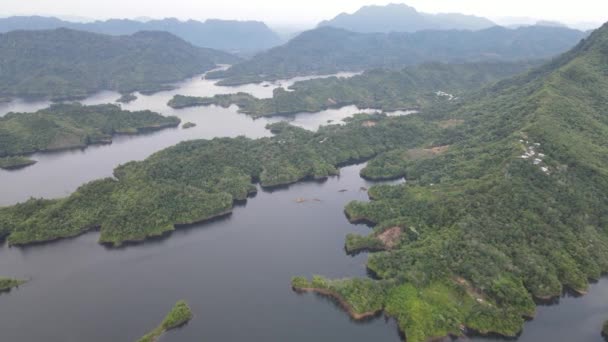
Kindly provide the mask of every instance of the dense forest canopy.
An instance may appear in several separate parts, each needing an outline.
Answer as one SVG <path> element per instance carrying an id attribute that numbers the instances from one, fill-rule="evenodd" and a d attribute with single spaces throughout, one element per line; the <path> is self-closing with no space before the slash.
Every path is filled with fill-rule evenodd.
<path id="1" fill-rule="evenodd" d="M 27 159 L 19 158 L 3 158 L 3 157 L 27 154 L 35 152 L 80 147 L 92 144 L 110 143 L 114 134 L 132 134 L 178 126 L 181 121 L 176 117 L 166 117 L 150 111 L 142 111 L 132 112 L 123 110 L 117 105 L 107 105 L 85 106 L 76 104 L 57 104 L 34 113 L 9 113 L 0 119 L 0 168 L 6 162 L 5 169 L 29 163 Z"/>
<path id="2" fill-rule="evenodd" d="M 246 93 L 219 95 L 212 97 L 198 97 L 177 95 L 167 104 L 174 108 L 180 108 L 204 105 L 217 105 L 225 107 L 236 104 L 241 112 L 256 117 L 275 115 L 284 115 L 305 112 L 316 112 L 330 108 L 336 108 L 354 104 L 359 108 L 371 108 L 386 111 L 393 111 L 405 109 L 420 109 L 440 101 L 453 101 L 466 92 L 522 72 L 540 63 L 538 62 L 485 62 L 481 63 L 453 64 L 430 63 L 397 71 L 380 69 L 371 70 L 351 78 L 343 78 L 331 77 L 298 82 L 288 89 L 279 88 L 274 91 L 272 99 L 258 99 Z"/>
<path id="3" fill-rule="evenodd" d="M 587 34 L 583 32 L 566 28 L 533 26 L 514 29 L 495 27 L 479 31 L 422 31 L 414 33 L 357 33 L 330 27 L 324 27 L 304 32 L 284 45 L 269 50 L 236 65 L 225 71 L 218 71 L 208 74 L 209 78 L 227 78 L 219 83 L 228 85 L 266 80 L 281 79 L 299 75 L 316 74 L 327 74 L 339 71 L 358 71 L 376 68 L 401 68 L 405 66 L 431 62 L 457 63 L 487 61 L 511 61 L 548 58 L 569 50 Z"/>
<path id="4" fill-rule="evenodd" d="M 113 36 L 63 29 L 35 31 L 14 31 L 0 35 L 0 97 L 50 98 L 59 100 L 81 98 L 101 90 L 113 90 L 123 93 L 138 91 L 150 92 L 166 89 L 168 84 L 212 69 L 218 64 L 228 64 L 236 62 L 238 58 L 221 51 L 196 47 L 166 32 L 139 32 L 129 36 Z"/>
<path id="5" fill-rule="evenodd" d="M 344 126 L 333 125 L 311 132 L 282 123 L 270 125 L 275 137 L 252 140 L 243 137 L 188 141 L 157 153 L 143 161 L 125 164 L 114 170 L 115 177 L 88 183 L 67 198 L 54 200 L 36 199 L 0 210 L 0 231 L 14 245 L 77 235 L 95 226 L 101 229 L 100 241 L 116 245 L 170 232 L 176 225 L 201 221 L 230 211 L 234 201 L 244 199 L 255 190 L 254 181 L 268 187 L 296 182 L 306 178 L 322 178 L 339 173 L 338 166 L 375 157 L 363 173 L 370 178 L 405 176 L 409 182 L 396 186 L 380 185 L 369 189 L 372 202 L 350 202 L 345 211 L 352 221 L 364 220 L 376 225 L 369 237 L 348 236 L 347 247 L 375 250 L 366 265 L 377 278 L 331 280 L 321 277 L 293 279 L 293 288 L 316 289 L 339 296 L 355 313 L 383 310 L 395 318 L 410 342 L 462 332 L 463 325 L 479 332 L 515 336 L 535 309 L 533 298 L 547 299 L 561 294 L 564 287 L 583 293 L 591 280 L 608 271 L 607 195 L 608 191 L 606 151 L 608 123 L 603 115 L 608 99 L 608 24 L 566 54 L 523 75 L 497 83 L 461 101 L 433 105 L 417 116 L 391 117 L 380 115 L 357 115 Z"/>
<path id="6" fill-rule="evenodd" d="M 513 337 L 521 328 L 524 316 L 534 315 L 534 298 L 547 299 L 560 295 L 565 287 L 583 294 L 587 290 L 589 279 L 597 279 L 608 270 L 608 196 L 608 165 L 605 159 L 608 123 L 605 113 L 608 96 L 608 23 L 572 50 L 550 63 L 527 74 L 501 82 L 448 110 L 438 109 L 427 114 L 448 123 L 456 123 L 460 133 L 442 142 L 442 151 L 434 156 L 421 154 L 407 148 L 399 148 L 380 155 L 369 164 L 368 177 L 406 176 L 407 185 L 373 187 L 369 192 L 372 199 L 370 203 L 352 202 L 345 209 L 351 221 L 363 220 L 376 224 L 373 233 L 369 237 L 349 236 L 346 245 L 356 249 L 383 250 L 370 256 L 367 266 L 380 280 L 359 279 L 335 281 L 317 277 L 310 282 L 303 278 L 294 278 L 294 287 L 317 287 L 334 292 L 362 309 L 381 308 L 398 320 L 409 341 L 423 341 L 430 337 L 460 333 L 460 323 L 479 332 L 495 332 Z M 403 231 L 398 240 L 389 247 L 381 240 L 386 231 L 395 228 Z"/>

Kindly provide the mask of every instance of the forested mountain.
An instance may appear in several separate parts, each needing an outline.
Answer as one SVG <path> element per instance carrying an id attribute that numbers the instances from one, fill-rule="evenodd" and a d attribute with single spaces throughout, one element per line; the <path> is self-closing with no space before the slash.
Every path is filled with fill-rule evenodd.
<path id="1" fill-rule="evenodd" d="M 363 280 L 337 281 L 315 278 L 312 283 L 302 278 L 295 278 L 295 288 L 317 288 L 335 293 L 363 312 L 382 310 L 396 318 L 409 341 L 424 341 L 431 337 L 462 333 L 459 323 L 481 333 L 495 332 L 514 337 L 523 325 L 522 316 L 534 316 L 534 298 L 545 300 L 560 296 L 565 288 L 583 294 L 587 291 L 589 279 L 598 279 L 608 271 L 608 161 L 605 157 L 608 147 L 608 120 L 605 114 L 608 96 L 608 29 L 608 23 L 571 51 L 530 73 L 502 82 L 451 108 L 436 108 L 425 116 L 454 127 L 453 133 L 436 140 L 429 152 L 399 147 L 374 159 L 363 173 L 372 178 L 406 176 L 407 185 L 374 187 L 370 191 L 371 203 L 350 203 L 345 211 L 352 221 L 363 220 L 376 224 L 374 231 L 369 237 L 351 236 L 346 240 L 351 250 L 364 249 L 383 250 L 370 256 L 367 266 L 381 281 Z M 399 232 L 390 245 L 383 242 L 389 229 Z"/>
<path id="2" fill-rule="evenodd" d="M 541 62 L 486 62 L 484 63 L 454 64 L 432 63 L 409 67 L 399 70 L 374 69 L 350 78 L 340 78 L 334 77 L 309 80 L 296 83 L 288 89 L 279 88 L 274 90 L 272 98 L 259 99 L 244 93 L 220 95 L 208 98 L 177 95 L 167 104 L 174 108 L 180 108 L 203 105 L 219 105 L 225 107 L 235 104 L 240 107 L 240 112 L 256 117 L 274 115 L 284 115 L 305 112 L 316 112 L 330 108 L 337 108 L 349 105 L 355 105 L 359 108 L 370 108 L 386 111 L 393 111 L 407 109 L 421 109 L 438 101 L 453 100 L 471 90 L 523 72 Z"/>
<path id="3" fill-rule="evenodd" d="M 296 290 L 315 291 L 338 298 L 355 318 L 382 311 L 395 318 L 408 341 L 417 342 L 465 331 L 515 336 L 523 326 L 524 318 L 535 314 L 534 298 L 546 300 L 559 296 L 565 288 L 584 294 L 590 279 L 597 279 L 608 271 L 608 120 L 605 114 L 608 98 L 608 23 L 569 52 L 524 75 L 502 81 L 462 100 L 439 104 L 415 116 L 387 117 L 380 115 L 357 115 L 345 126 L 331 125 L 312 133 L 280 122 L 271 126 L 275 137 L 252 140 L 244 137 L 189 141 L 154 154 L 145 160 L 122 165 L 115 170 L 115 177 L 91 182 L 63 200 L 36 200 L 0 209 L 0 235 L 8 235 L 9 244 L 22 244 L 77 235 L 92 227 L 101 227 L 100 241 L 115 244 L 159 235 L 175 229 L 175 225 L 199 221 L 229 212 L 235 200 L 242 200 L 255 190 L 254 179 L 264 186 L 282 185 L 308 178 L 322 178 L 339 173 L 338 166 L 374 157 L 363 172 L 369 178 L 407 177 L 407 184 L 374 186 L 369 191 L 372 202 L 351 202 L 345 210 L 351 220 L 376 224 L 370 236 L 348 236 L 347 250 L 371 249 L 367 266 L 375 278 L 331 280 L 316 276 L 311 281 L 298 276 L 291 283 Z"/>
<path id="4" fill-rule="evenodd" d="M 298 75 L 332 73 L 338 71 L 357 71 L 380 67 L 396 68 L 433 61 L 454 63 L 460 62 L 499 60 L 506 61 L 547 58 L 563 52 L 575 45 L 586 33 L 570 29 L 550 27 L 527 27 L 516 29 L 497 27 L 479 31 L 424 31 L 413 33 L 356 33 L 329 27 L 304 32 L 284 45 L 259 54 L 253 58 L 236 65 L 225 71 L 211 73 L 208 77 L 225 78 L 222 84 L 237 84 L 265 80 L 285 78 Z"/>
<path id="5" fill-rule="evenodd" d="M 7 32 L 15 30 L 33 30 L 65 28 L 114 35 L 129 35 L 141 31 L 164 31 L 169 32 L 196 46 L 217 49 L 235 53 L 250 53 L 267 49 L 283 43 L 281 38 L 263 23 L 255 21 L 238 21 L 210 19 L 203 22 L 193 20 L 183 21 L 171 18 L 159 20 L 151 20 L 146 22 L 124 19 L 113 19 L 105 21 L 97 21 L 89 23 L 77 23 L 66 21 L 51 17 L 41 17 L 37 16 L 25 17 L 17 17 L 0 18 L 0 32 Z"/>
<path id="6" fill-rule="evenodd" d="M 195 47 L 171 34 L 164 32 L 139 32 L 129 36 L 112 36 L 66 29 L 34 31 L 14 31 L 0 35 L 0 97 L 21 97 L 32 98 L 49 97 L 54 99 L 73 98 L 81 98 L 100 90 L 114 90 L 124 93 L 135 91 L 155 91 L 166 88 L 168 83 L 178 81 L 190 76 L 210 70 L 218 64 L 235 62 L 239 59 L 222 51 Z"/>
<path id="7" fill-rule="evenodd" d="M 416 9 L 405 4 L 391 4 L 384 6 L 365 6 L 352 14 L 343 13 L 330 20 L 321 22 L 318 26 L 330 26 L 344 29 L 355 32 L 370 33 L 377 32 L 414 32 L 424 30 L 449 30 L 453 29 L 462 30 L 479 30 L 489 28 L 496 25 L 491 21 L 485 18 L 469 15 L 454 13 L 434 14 L 420 13 Z"/>

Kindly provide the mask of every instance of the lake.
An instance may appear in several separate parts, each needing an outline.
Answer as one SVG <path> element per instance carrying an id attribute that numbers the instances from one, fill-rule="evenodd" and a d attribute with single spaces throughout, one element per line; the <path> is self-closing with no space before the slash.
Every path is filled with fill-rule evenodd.
<path id="1" fill-rule="evenodd" d="M 333 177 L 324 182 L 305 182 L 269 192 L 261 189 L 255 197 L 236 207 L 232 215 L 212 222 L 179 229 L 168 237 L 118 249 L 109 249 L 97 244 L 98 233 L 92 232 L 77 238 L 23 248 L 0 246 L 0 275 L 32 280 L 12 292 L 0 295 L 0 327 L 3 341 L 78 341 L 134 341 L 158 324 L 177 300 L 185 299 L 192 308 L 195 317 L 188 325 L 165 335 L 161 341 L 369 341 L 400 342 L 395 322 L 382 317 L 366 322 L 355 322 L 329 300 L 313 294 L 295 294 L 290 287 L 291 276 L 320 274 L 329 277 L 366 277 L 366 254 L 349 257 L 343 250 L 345 235 L 354 232 L 368 234 L 369 227 L 349 224 L 343 213 L 344 205 L 353 200 L 367 201 L 367 193 L 360 188 L 374 185 L 359 177 L 360 165 L 342 168 L 340 177 Z M 129 110 L 148 109 L 196 123 L 196 127 L 186 130 L 174 128 L 139 136 L 118 136 L 111 145 L 95 146 L 80 150 L 34 154 L 38 164 L 20 171 L 0 171 L 0 205 L 12 204 L 30 197 L 58 197 L 67 195 L 84 182 L 111 175 L 113 167 L 131 160 L 140 160 L 161 149 L 189 139 L 244 135 L 254 138 L 270 135 L 265 125 L 285 118 L 253 119 L 237 112 L 235 108 L 202 107 L 174 110 L 165 105 L 174 94 L 209 96 L 214 94 L 247 91 L 258 97 L 268 97 L 279 84 L 288 85 L 295 80 L 237 87 L 219 87 L 199 76 L 176 85 L 179 89 L 147 96 L 138 94 L 139 99 L 122 107 Z M 608 280 L 602 280 L 592 286 L 588 295 L 581 298 L 564 297 L 561 305 L 539 307 L 536 319 L 527 323 L 519 341 L 600 341 L 601 322 L 608 317 Z M 299 114 L 289 118 L 292 123 L 313 130 L 330 120 L 337 122 L 361 110 L 352 106 L 310 114 Z M 49 104 L 16 102 L 0 106 L 0 114 L 11 110 L 34 111 Z M 104 91 L 82 102 L 89 104 L 113 102 L 120 94 Z M 485 338 L 469 338 L 474 341 L 489 341 Z M 296 203 L 299 198 L 308 199 L 303 203 Z"/>

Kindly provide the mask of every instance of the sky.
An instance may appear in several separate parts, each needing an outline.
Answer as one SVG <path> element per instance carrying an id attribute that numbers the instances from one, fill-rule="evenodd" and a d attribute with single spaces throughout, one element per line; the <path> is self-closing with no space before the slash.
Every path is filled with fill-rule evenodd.
<path id="1" fill-rule="evenodd" d="M 174 17 L 182 19 L 193 19 L 202 20 L 210 18 L 248 20 L 260 20 L 272 25 L 314 26 L 319 21 L 331 18 L 342 12 L 352 13 L 364 5 L 383 5 L 402 1 L 344 0 L 211 0 L 33 0 L 0 0 L 0 16 L 21 15 L 40 15 L 69 16 L 100 19 L 149 17 L 154 18 Z M 448 12 L 456 12 L 487 17 L 501 23 L 510 23 L 508 17 L 525 17 L 559 21 L 571 24 L 583 22 L 593 22 L 600 23 L 608 21 L 608 0 L 578 0 L 574 1 L 560 0 L 407 0 L 406 3 L 420 11 L 429 13 Z"/>

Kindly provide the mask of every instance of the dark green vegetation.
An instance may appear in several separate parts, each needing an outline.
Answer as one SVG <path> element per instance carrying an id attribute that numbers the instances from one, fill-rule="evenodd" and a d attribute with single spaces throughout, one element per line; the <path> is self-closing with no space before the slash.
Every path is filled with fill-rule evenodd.
<path id="1" fill-rule="evenodd" d="M 174 108 L 180 108 L 204 105 L 217 105 L 225 107 L 235 104 L 240 107 L 240 112 L 256 117 L 274 115 L 282 115 L 303 112 L 317 112 L 325 109 L 353 105 L 363 108 L 372 108 L 387 111 L 406 109 L 418 109 L 440 101 L 450 100 L 450 96 L 438 96 L 436 92 L 441 91 L 460 96 L 468 90 L 475 89 L 503 78 L 520 73 L 540 63 L 524 62 L 514 63 L 487 62 L 471 64 L 446 64 L 434 63 L 413 67 L 409 67 L 400 71 L 380 70 L 372 70 L 351 78 L 329 78 L 317 79 L 295 83 L 289 90 L 277 88 L 270 99 L 258 99 L 246 93 L 219 95 L 212 97 L 196 97 L 177 95 L 167 104 Z"/>
<path id="2" fill-rule="evenodd" d="M 267 49 L 282 43 L 278 35 L 261 22 L 251 21 L 240 21 L 209 19 L 203 22 L 194 20 L 182 21 L 171 18 L 144 22 L 125 19 L 113 19 L 105 21 L 97 21 L 89 23 L 78 23 L 66 21 L 51 17 L 42 17 L 36 16 L 24 17 L 17 16 L 0 19 L 0 32 L 7 32 L 17 30 L 43 30 L 63 28 L 113 35 L 129 35 L 142 31 L 167 31 L 196 46 L 222 50 L 230 52 L 243 53 L 250 53 Z"/>
<path id="3" fill-rule="evenodd" d="M 283 45 L 263 52 L 248 60 L 235 65 L 225 71 L 216 71 L 208 74 L 207 78 L 227 78 L 219 84 L 231 84 L 288 78 L 299 75 L 320 74 L 328 74 L 340 71 L 357 71 L 378 68 L 401 68 L 405 66 L 433 62 L 458 63 L 466 62 L 531 60 L 548 58 L 568 50 L 584 37 L 587 33 L 571 29 L 552 27 L 526 27 L 515 29 L 496 27 L 478 31 L 422 31 L 414 33 L 356 33 L 329 27 L 325 27 L 305 32 Z"/>
<path id="4" fill-rule="evenodd" d="M 131 93 L 130 93 L 122 95 L 118 100 L 117 98 L 116 102 L 123 103 L 129 103 L 133 101 L 137 100 L 137 96 Z"/>
<path id="5" fill-rule="evenodd" d="M 33 199 L 25 203 L 0 209 L 0 233 L 15 245 L 76 235 L 96 226 L 101 229 L 100 241 L 114 244 L 156 236 L 174 229 L 176 224 L 192 223 L 230 211 L 235 200 L 242 200 L 255 190 L 253 181 L 267 187 L 289 184 L 307 178 L 324 178 L 338 173 L 338 166 L 378 156 L 366 171 L 372 177 L 403 174 L 408 183 L 396 186 L 380 185 L 369 189 L 371 202 L 351 202 L 345 210 L 350 220 L 374 223 L 374 236 L 385 245 L 382 251 L 370 255 L 367 266 L 378 278 L 331 280 L 316 276 L 311 282 L 299 276 L 292 281 L 294 289 L 313 290 L 336 297 L 356 317 L 379 309 L 394 317 L 410 342 L 416 342 L 451 334 L 460 335 L 465 326 L 478 332 L 515 336 L 535 310 L 534 298 L 548 299 L 560 295 L 565 287 L 584 294 L 590 279 L 597 279 L 608 270 L 608 121 L 604 114 L 608 101 L 608 23 L 569 52 L 532 72 L 498 83 L 460 101 L 436 104 L 415 116 L 356 115 L 344 126 L 327 126 L 314 133 L 281 123 L 269 126 L 275 137 L 252 140 L 244 137 L 189 141 L 154 154 L 144 161 L 127 163 L 114 170 L 115 178 L 90 182 L 65 199 L 51 200 Z M 390 230 L 397 232 L 389 247 L 381 235 Z"/>
<path id="6" fill-rule="evenodd" d="M 318 26 L 329 26 L 344 29 L 355 32 L 365 32 L 369 33 L 380 32 L 388 33 L 393 32 L 414 32 L 424 30 L 479 30 L 496 26 L 496 24 L 485 18 L 454 13 L 438 14 L 419 13 L 416 9 L 405 4 L 390 4 L 385 6 L 365 6 L 352 14 L 343 13 L 330 20 L 321 22 Z"/>
<path id="7" fill-rule="evenodd" d="M 111 36 L 65 29 L 44 31 L 14 31 L 0 35 L 0 97 L 51 98 L 56 100 L 82 98 L 101 90 L 115 90 L 124 94 L 138 90 L 148 92 L 156 91 L 169 88 L 168 84 L 210 70 L 220 63 L 233 63 L 239 59 L 226 53 L 214 50 L 195 47 L 168 33 L 162 32 L 141 32 L 128 36 Z"/>
<path id="8" fill-rule="evenodd" d="M 369 291 L 349 299 L 350 293 L 361 293 L 361 279 L 354 279 L 349 287 L 340 279 L 340 289 L 333 289 L 355 307 L 361 297 L 396 318 L 408 341 L 423 341 L 429 338 L 460 333 L 460 323 L 482 333 L 493 332 L 512 337 L 522 328 L 523 317 L 534 314 L 534 298 L 547 299 L 560 295 L 565 287 L 583 294 L 587 289 L 589 279 L 597 279 L 608 270 L 608 160 L 604 157 L 608 147 L 608 120 L 604 114 L 608 101 L 608 23 L 574 49 L 548 64 L 527 74 L 501 82 L 450 108 L 435 108 L 424 116 L 451 131 L 434 145 L 450 147 L 437 155 L 412 158 L 404 147 L 378 157 L 369 166 L 382 174 L 382 167 L 392 168 L 398 159 L 398 171 L 385 174 L 403 174 L 409 182 L 396 186 L 379 185 L 369 189 L 371 203 L 354 202 L 347 205 L 346 212 L 351 221 L 363 220 L 375 224 L 374 236 L 387 227 L 401 227 L 405 233 L 394 248 L 371 254 L 367 266 L 380 280 L 366 288 L 383 287 L 383 291 Z M 350 237 L 351 243 L 365 242 L 364 238 Z M 325 280 L 330 288 L 333 281 Z"/>
<path id="9" fill-rule="evenodd" d="M 36 163 L 36 161 L 30 159 L 25 157 L 19 156 L 14 156 L 12 157 L 0 157 L 0 169 L 11 170 L 19 169 L 27 167 Z"/>
<path id="10" fill-rule="evenodd" d="M 601 333 L 604 339 L 604 340 L 608 340 L 608 320 L 604 322 L 602 328 L 602 333 Z"/>
<path id="11" fill-rule="evenodd" d="M 7 278 L 1 278 L 0 276 L 0 292 L 10 291 L 11 289 L 19 286 L 25 283 L 27 281 L 22 280 Z"/>
<path id="12" fill-rule="evenodd" d="M 196 126 L 196 124 L 191 122 L 188 122 L 182 125 L 183 130 L 184 129 L 187 129 L 192 128 Z"/>
<path id="13" fill-rule="evenodd" d="M 192 319 L 193 315 L 189 306 L 185 301 L 178 301 L 172 309 L 163 320 L 160 325 L 137 341 L 140 342 L 153 342 L 157 340 L 161 335 L 167 331 L 181 326 L 185 324 Z"/>
<path id="14" fill-rule="evenodd" d="M 260 182 L 265 188 L 284 185 L 308 178 L 318 179 L 338 174 L 339 165 L 369 158 L 381 152 L 400 146 L 412 147 L 431 142 L 431 138 L 443 132 L 441 128 L 414 116 L 403 118 L 387 118 L 381 115 L 371 116 L 364 115 L 353 118 L 346 126 L 327 126 L 314 133 L 282 123 L 273 124 L 270 128 L 277 136 L 253 140 L 244 137 L 189 141 L 161 151 L 140 162 L 131 162 L 114 169 L 115 177 L 92 182 L 83 186 L 67 198 L 55 200 L 34 199 L 21 204 L 0 209 L 0 235 L 8 235 L 9 244 L 24 244 L 73 236 L 98 226 L 101 231 L 100 242 L 116 245 L 160 235 L 175 229 L 175 225 L 199 222 L 230 212 L 235 200 L 244 200 L 257 189 L 252 182 Z"/>
<path id="15" fill-rule="evenodd" d="M 34 113 L 9 113 L 0 119 L 0 157 L 20 155 L 43 151 L 82 147 L 92 144 L 110 143 L 114 134 L 133 134 L 179 126 L 180 120 L 176 117 L 166 117 L 150 111 L 131 112 L 122 110 L 116 105 L 83 106 L 79 104 L 58 104 Z M 0 161 L 8 166 L 27 163 L 25 158 L 2 158 Z"/>

